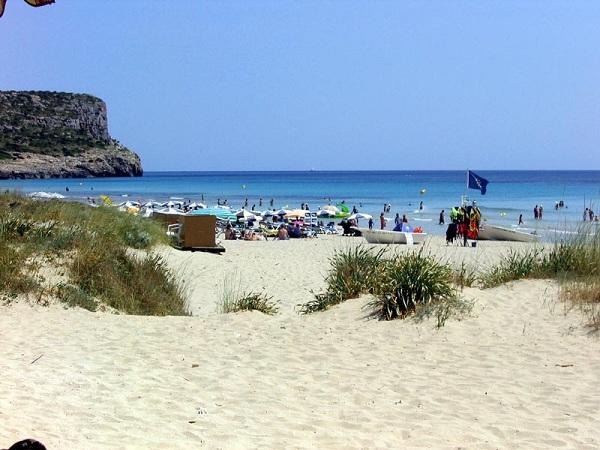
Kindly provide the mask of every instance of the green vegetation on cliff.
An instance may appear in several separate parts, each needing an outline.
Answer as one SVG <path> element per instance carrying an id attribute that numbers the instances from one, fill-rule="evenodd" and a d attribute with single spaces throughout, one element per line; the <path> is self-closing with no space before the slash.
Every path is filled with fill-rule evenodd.
<path id="1" fill-rule="evenodd" d="M 90 148 L 104 148 L 110 144 L 111 140 L 107 130 L 106 107 L 103 101 L 91 95 L 50 92 L 24 91 L 0 91 L 0 159 L 11 159 L 14 153 L 26 152 L 56 156 L 75 156 Z"/>

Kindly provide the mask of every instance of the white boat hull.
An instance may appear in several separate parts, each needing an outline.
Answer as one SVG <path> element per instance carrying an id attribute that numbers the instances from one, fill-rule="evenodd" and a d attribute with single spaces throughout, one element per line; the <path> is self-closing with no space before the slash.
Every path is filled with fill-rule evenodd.
<path id="1" fill-rule="evenodd" d="M 371 230 L 364 228 L 359 228 L 363 236 L 369 244 L 407 244 L 412 239 L 412 243 L 417 244 L 423 243 L 427 237 L 427 233 L 408 233 L 385 230 Z"/>
<path id="2" fill-rule="evenodd" d="M 510 241 L 519 242 L 538 242 L 539 238 L 537 235 L 507 228 L 487 224 L 479 229 L 478 240 Z"/>

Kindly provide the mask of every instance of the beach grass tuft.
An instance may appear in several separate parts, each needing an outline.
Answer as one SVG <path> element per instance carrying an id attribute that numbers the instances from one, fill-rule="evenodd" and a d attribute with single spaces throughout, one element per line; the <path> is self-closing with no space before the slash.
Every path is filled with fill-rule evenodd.
<path id="1" fill-rule="evenodd" d="M 331 270 L 327 278 L 327 289 L 305 304 L 298 305 L 298 313 L 307 314 L 327 309 L 348 299 L 357 297 L 362 294 L 372 294 L 375 298 L 364 307 L 370 310 L 370 315 L 386 320 L 406 317 L 414 314 L 416 319 L 420 320 L 432 316 L 436 317 L 438 327 L 443 326 L 449 317 L 466 315 L 470 310 L 470 304 L 460 298 L 454 284 L 456 275 L 448 264 L 440 263 L 423 249 L 384 259 L 384 249 L 376 251 L 360 246 L 339 252 L 331 258 Z M 471 272 L 464 268 L 464 283 L 470 282 Z"/>
<path id="2" fill-rule="evenodd" d="M 236 271 L 229 277 L 224 279 L 222 288 L 220 294 L 220 302 L 217 308 L 219 312 L 224 314 L 245 311 L 257 311 L 267 315 L 273 315 L 277 313 L 279 309 L 278 304 L 269 296 L 265 294 L 242 290 L 241 285 L 241 277 Z"/>
<path id="3" fill-rule="evenodd" d="M 222 313 L 228 313 L 244 311 L 258 311 L 264 314 L 273 315 L 277 313 L 278 307 L 271 297 L 261 293 L 247 292 L 243 292 L 240 296 L 233 299 L 233 301 L 225 302 L 222 305 Z"/>
<path id="4" fill-rule="evenodd" d="M 512 250 L 501 258 L 500 262 L 486 270 L 479 277 L 480 287 L 487 288 L 495 287 L 511 281 L 528 278 L 538 278 L 543 276 L 543 268 L 542 263 L 543 261 L 541 249 L 536 248 L 522 252 Z"/>
<path id="5" fill-rule="evenodd" d="M 600 279 L 597 277 L 587 277 L 579 280 L 573 280 L 563 283 L 560 291 L 562 299 L 568 302 L 569 307 L 580 311 L 587 320 L 587 324 L 592 330 L 596 332 L 600 331 Z"/>
<path id="6" fill-rule="evenodd" d="M 468 316 L 471 312 L 473 308 L 473 302 L 465 299 L 457 295 L 450 295 L 436 298 L 436 300 L 417 306 L 414 313 L 414 321 L 420 322 L 431 317 L 436 318 L 437 328 L 443 327 L 449 318 L 461 319 Z"/>
<path id="7" fill-rule="evenodd" d="M 27 249 L 21 248 L 7 243 L 6 241 L 0 240 L 0 293 L 8 297 L 12 297 L 18 294 L 24 294 L 33 292 L 39 288 L 39 281 L 36 275 L 38 267 L 28 259 L 30 255 Z"/>
<path id="8" fill-rule="evenodd" d="M 325 291 L 315 295 L 314 299 L 298 306 L 298 311 L 302 314 L 306 314 L 325 310 L 348 299 L 355 298 L 364 293 L 372 293 L 379 283 L 379 279 L 382 275 L 384 270 L 382 263 L 385 250 L 374 251 L 365 246 L 359 246 L 349 249 L 338 251 L 330 258 L 331 269 L 326 279 L 327 286 Z"/>
<path id="9" fill-rule="evenodd" d="M 131 314 L 164 316 L 165 315 L 189 315 L 185 288 L 180 284 L 161 256 L 154 254 L 133 254 L 123 247 L 100 242 L 79 249 L 69 266 L 72 281 L 90 296 L 96 297 L 106 304 L 124 313 Z"/>
<path id="10" fill-rule="evenodd" d="M 53 293 L 57 299 L 69 307 L 80 307 L 92 312 L 96 311 L 98 307 L 98 304 L 96 300 L 84 290 L 80 287 L 65 283 L 60 283 L 54 287 L 54 291 Z"/>
<path id="11" fill-rule="evenodd" d="M 418 308 L 433 303 L 445 302 L 448 310 L 454 303 L 450 301 L 458 296 L 456 289 L 453 284 L 453 272 L 450 266 L 439 262 L 422 249 L 397 256 L 385 263 L 385 269 L 376 293 L 376 298 L 365 306 L 372 310 L 373 315 L 383 320 L 391 320 L 405 317 L 416 312 Z M 449 312 L 444 313 L 449 316 Z"/>
<path id="12" fill-rule="evenodd" d="M 511 251 L 496 265 L 484 272 L 478 279 L 483 288 L 494 287 L 510 281 L 529 278 L 543 278 L 556 280 L 560 286 L 560 298 L 567 303 L 568 309 L 579 309 L 586 318 L 591 328 L 595 330 L 600 330 L 600 228 L 593 226 L 582 226 L 577 233 L 556 243 L 548 249 L 534 249 L 522 252 Z"/>
<path id="13" fill-rule="evenodd" d="M 474 267 L 469 265 L 462 261 L 460 266 L 456 269 L 453 270 L 453 280 L 454 284 L 458 286 L 461 290 L 465 287 L 473 287 L 477 283 L 478 279 L 477 271 Z"/>

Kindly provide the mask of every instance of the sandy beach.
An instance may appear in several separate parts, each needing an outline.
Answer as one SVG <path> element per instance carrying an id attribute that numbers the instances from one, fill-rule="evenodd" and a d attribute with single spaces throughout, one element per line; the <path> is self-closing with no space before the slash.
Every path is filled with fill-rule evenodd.
<path id="1" fill-rule="evenodd" d="M 0 447 L 29 436 L 41 440 L 49 449 L 186 448 L 594 448 L 600 447 L 600 339 L 589 334 L 577 312 L 566 312 L 557 295 L 557 286 L 551 281 L 521 281 L 488 290 L 465 288 L 463 296 L 475 302 L 471 316 L 459 321 L 451 319 L 439 330 L 433 321 L 417 323 L 411 320 L 384 322 L 366 318 L 367 296 L 348 301 L 328 311 L 307 316 L 298 315 L 294 308 L 324 287 L 328 257 L 336 250 L 361 243 L 363 239 L 326 236 L 315 239 L 259 242 L 227 241 L 224 255 L 182 252 L 167 247 L 159 250 L 187 282 L 192 317 L 142 317 L 69 309 L 60 305 L 40 306 L 22 299 L 0 307 Z M 239 277 L 243 287 L 268 293 L 281 304 L 279 314 L 269 317 L 257 312 L 218 314 L 217 305 L 224 278 Z M 433 238 L 426 244 L 432 253 L 453 263 L 480 266 L 494 262 L 511 246 L 505 243 L 480 242 L 477 248 L 446 247 L 441 238 Z M 399 245 L 391 251 L 408 251 Z"/>

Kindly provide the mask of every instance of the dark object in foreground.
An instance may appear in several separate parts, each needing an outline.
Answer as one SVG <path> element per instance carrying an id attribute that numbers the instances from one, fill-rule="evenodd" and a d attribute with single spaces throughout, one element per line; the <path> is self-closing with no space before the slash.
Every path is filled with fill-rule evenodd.
<path id="1" fill-rule="evenodd" d="M 25 439 L 14 444 L 6 450 L 46 450 L 46 448 L 43 444 L 38 441 L 31 439 Z"/>
<path id="2" fill-rule="evenodd" d="M 362 236 L 362 234 L 360 230 L 355 226 L 350 223 L 350 222 L 346 220 L 342 220 L 339 224 L 343 229 L 343 236 L 351 236 L 358 237 Z"/>
<path id="3" fill-rule="evenodd" d="M 446 233 L 446 243 L 449 244 L 454 242 L 457 237 L 457 227 L 458 229 L 457 224 L 451 222 L 448 226 Z"/>

